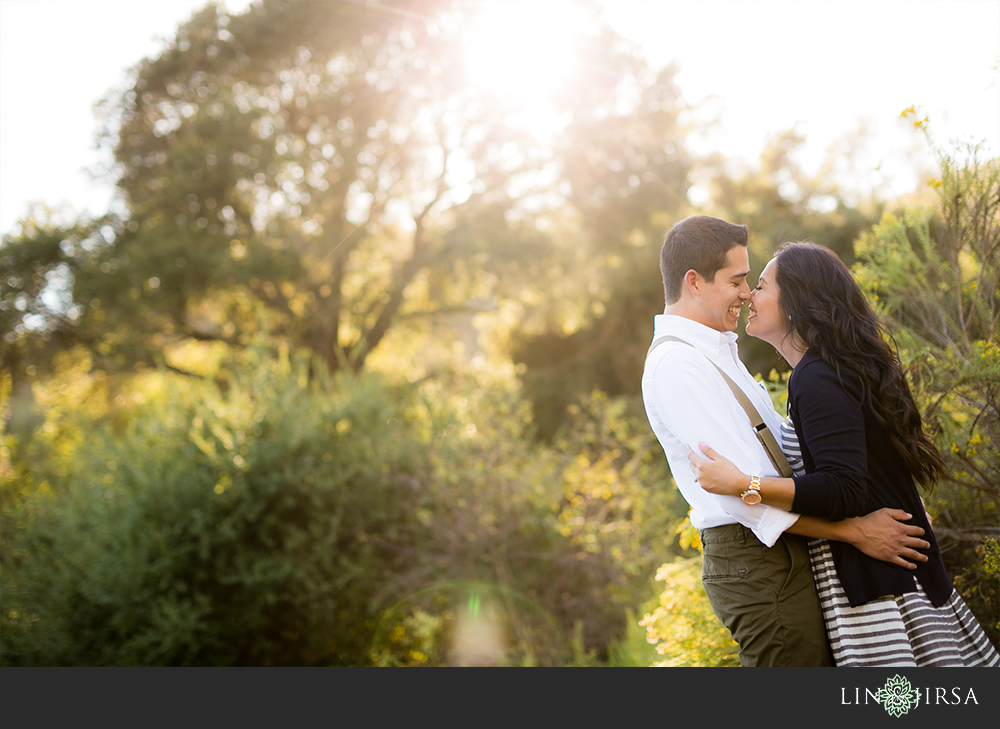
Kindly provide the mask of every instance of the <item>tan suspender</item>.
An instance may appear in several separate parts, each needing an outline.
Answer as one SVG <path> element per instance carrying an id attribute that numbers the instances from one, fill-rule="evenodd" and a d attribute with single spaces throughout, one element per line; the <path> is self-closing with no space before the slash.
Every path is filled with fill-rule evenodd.
<path id="1" fill-rule="evenodd" d="M 775 468 L 784 478 L 792 478 L 793 472 L 787 460 L 773 435 L 755 407 L 739 386 L 720 368 L 715 363 L 707 360 L 712 363 L 725 380 L 745 411 L 753 426 L 757 437 Z M 676 341 L 694 347 L 691 343 L 672 335 L 668 335 L 656 339 L 651 345 L 646 355 L 660 344 L 667 341 Z"/>

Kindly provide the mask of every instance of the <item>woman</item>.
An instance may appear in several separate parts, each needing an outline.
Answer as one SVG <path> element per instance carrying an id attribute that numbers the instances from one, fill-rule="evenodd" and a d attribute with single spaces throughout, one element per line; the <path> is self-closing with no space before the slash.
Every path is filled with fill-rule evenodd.
<path id="1" fill-rule="evenodd" d="M 886 507 L 897 507 L 917 516 L 911 521 L 925 530 L 927 560 L 911 570 L 869 558 L 845 542 L 810 541 L 810 558 L 835 662 L 839 666 L 1000 666 L 1000 657 L 952 585 L 915 483 L 930 484 L 944 476 L 943 460 L 922 428 L 921 418 L 895 352 L 882 336 L 885 330 L 848 269 L 832 251 L 812 243 L 782 244 L 763 272 L 751 299 L 746 333 L 772 344 L 793 368 L 788 387 L 788 416 L 782 428 L 784 448 L 794 472 L 793 478 L 759 478 L 759 493 L 764 503 L 801 514 L 839 520 Z M 700 485 L 711 493 L 739 496 L 756 485 L 758 474 L 744 474 L 705 444 L 699 444 L 707 459 L 690 452 L 691 466 Z"/>

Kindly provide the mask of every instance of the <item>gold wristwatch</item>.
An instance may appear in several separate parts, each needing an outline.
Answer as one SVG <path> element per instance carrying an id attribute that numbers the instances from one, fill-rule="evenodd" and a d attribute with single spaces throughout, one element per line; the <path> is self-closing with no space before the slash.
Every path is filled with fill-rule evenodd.
<path id="1" fill-rule="evenodd" d="M 750 477 L 750 483 L 746 491 L 741 494 L 741 498 L 747 505 L 755 505 L 761 502 L 760 488 L 761 480 L 760 476 L 755 475 Z"/>

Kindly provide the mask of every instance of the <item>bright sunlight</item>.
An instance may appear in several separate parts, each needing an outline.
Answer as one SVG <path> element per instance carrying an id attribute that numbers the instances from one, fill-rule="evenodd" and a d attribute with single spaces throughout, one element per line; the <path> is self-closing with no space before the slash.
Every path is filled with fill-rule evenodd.
<path id="1" fill-rule="evenodd" d="M 511 102 L 520 110 L 515 121 L 538 136 L 544 136 L 558 128 L 559 120 L 549 100 L 566 81 L 580 61 L 575 41 L 587 26 L 588 17 L 585 10 L 573 3 L 560 0 L 542 3 L 508 2 L 483 2 L 480 12 L 464 35 L 466 69 L 472 83 Z"/>

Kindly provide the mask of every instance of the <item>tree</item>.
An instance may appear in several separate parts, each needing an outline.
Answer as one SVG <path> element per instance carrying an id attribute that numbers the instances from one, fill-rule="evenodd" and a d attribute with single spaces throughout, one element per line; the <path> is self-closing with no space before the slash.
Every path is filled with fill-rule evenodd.
<path id="1" fill-rule="evenodd" d="M 788 241 L 808 240 L 830 248 L 849 266 L 854 262 L 854 240 L 877 221 L 883 204 L 875 197 L 852 204 L 849 193 L 836 184 L 832 168 L 835 161 L 844 161 L 836 145 L 831 148 L 827 160 L 816 174 L 808 174 L 801 167 L 795 156 L 806 138 L 791 128 L 774 134 L 767 141 L 756 166 L 746 167 L 717 156 L 702 160 L 693 174 L 696 180 L 706 179 L 709 195 L 706 213 L 748 226 L 751 269 L 751 286 L 779 244 Z M 772 370 L 786 374 L 790 369 L 773 347 L 753 337 L 742 337 L 740 343 L 740 355 L 751 373 L 767 377 Z"/>
<path id="2" fill-rule="evenodd" d="M 652 451 L 653 434 L 624 421 L 618 404 L 596 399 L 578 413 L 573 435 L 546 449 L 530 440 L 530 415 L 513 378 L 484 371 L 449 390 L 436 380 L 396 383 L 376 372 L 307 375 L 307 357 L 272 357 L 264 348 L 244 351 L 245 363 L 221 388 L 211 381 L 158 371 L 134 376 L 113 418 L 100 418 L 100 404 L 79 397 L 97 377 L 82 360 L 69 387 L 53 379 L 36 388 L 48 422 L 30 439 L 4 438 L 0 474 L 0 568 L 5 606 L 0 618 L 0 659 L 6 665 L 368 665 L 372 663 L 449 664 L 450 633 L 474 590 L 504 626 L 506 661 L 554 666 L 571 661 L 571 634 L 588 654 L 601 655 L 625 632 L 626 611 L 648 597 L 650 575 L 665 554 L 682 499 L 668 486 L 667 464 Z"/>
<path id="3" fill-rule="evenodd" d="M 33 280 L 33 288 L 8 292 L 9 306 L 25 315 L 4 332 L 7 344 L 27 358 L 29 340 L 44 333 L 91 349 L 96 367 L 122 372 L 139 365 L 183 366 L 169 354 L 179 342 L 198 340 L 242 346 L 262 330 L 290 348 L 312 351 L 332 369 L 360 370 L 401 316 L 465 305 L 469 292 L 478 288 L 490 261 L 502 262 L 512 250 L 543 249 L 530 229 L 523 236 L 504 216 L 515 203 L 507 189 L 512 173 L 532 167 L 528 141 L 504 124 L 503 107 L 463 82 L 461 65 L 453 61 L 462 23 L 445 2 L 414 0 L 389 7 L 346 3 L 261 2 L 236 17 L 211 4 L 192 16 L 160 56 L 140 62 L 126 87 L 103 102 L 108 127 L 102 142 L 113 147 L 119 194 L 118 209 L 87 225 L 56 227 L 30 219 L 3 242 L 5 278 Z M 45 303 L 45 284 L 52 290 L 56 278 L 70 304 L 60 309 Z M 455 276 L 457 283 L 435 287 L 428 276 L 434 269 Z M 456 266 L 458 260 L 484 265 Z"/>
<path id="4" fill-rule="evenodd" d="M 684 143 L 688 131 L 682 120 L 685 107 L 672 66 L 655 72 L 616 37 L 609 33 L 591 39 L 594 46 L 609 49 L 589 55 L 609 59 L 589 76 L 586 83 L 566 90 L 574 113 L 557 146 L 556 156 L 565 203 L 552 227 L 558 231 L 554 244 L 563 252 L 558 281 L 549 289 L 557 294 L 544 300 L 526 316 L 512 347 L 515 360 L 525 365 L 526 394 L 532 399 L 540 436 L 549 439 L 566 419 L 566 406 L 595 389 L 614 396 L 637 395 L 645 353 L 652 334 L 652 316 L 663 308 L 663 291 L 657 257 L 664 233 L 687 208 L 688 173 L 693 163 Z"/>
<path id="5" fill-rule="evenodd" d="M 997 588 L 995 563 L 1000 507 L 1000 306 L 1000 163 L 996 158 L 982 159 L 980 150 L 973 146 L 948 153 L 939 150 L 939 173 L 929 184 L 937 194 L 936 205 L 910 205 L 883 216 L 881 222 L 859 238 L 856 247 L 858 262 L 853 270 L 890 326 L 925 420 L 948 467 L 947 477 L 927 498 L 948 568 L 962 594 L 995 643 L 1000 635 L 1000 592 Z"/>
<path id="6" fill-rule="evenodd" d="M 760 271 L 779 242 L 808 239 L 831 248 L 849 264 L 853 262 L 853 240 L 876 220 L 882 205 L 876 198 L 853 204 L 848 193 L 826 178 L 827 166 L 814 175 L 804 173 L 794 155 L 805 139 L 790 129 L 775 135 L 767 144 L 756 167 L 745 167 L 716 155 L 696 159 L 684 150 L 687 129 L 680 123 L 684 106 L 670 69 L 664 69 L 649 86 L 633 83 L 642 101 L 621 120 L 593 100 L 594 115 L 568 128 L 566 167 L 580 262 L 566 267 L 588 287 L 582 314 L 574 327 L 565 327 L 559 319 L 524 336 L 514 354 L 526 367 L 527 393 L 534 399 L 541 434 L 548 436 L 565 421 L 565 405 L 593 389 L 637 400 L 645 356 L 652 334 L 652 316 L 663 311 L 664 301 L 658 254 L 666 231 L 680 218 L 700 212 L 748 225 L 752 269 Z M 787 372 L 788 367 L 770 345 L 750 337 L 741 342 L 741 355 L 751 372 L 767 377 L 772 370 Z M 692 182 L 704 182 L 709 200 L 698 209 L 686 199 Z"/>

